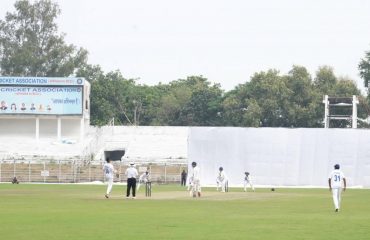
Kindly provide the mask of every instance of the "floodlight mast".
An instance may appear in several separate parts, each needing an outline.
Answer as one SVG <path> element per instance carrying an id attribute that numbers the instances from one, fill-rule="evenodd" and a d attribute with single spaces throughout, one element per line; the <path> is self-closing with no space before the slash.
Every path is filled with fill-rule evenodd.
<path id="1" fill-rule="evenodd" d="M 357 128 L 357 104 L 359 104 L 359 100 L 358 100 L 357 96 L 353 95 L 352 106 L 352 128 Z"/>
<path id="2" fill-rule="evenodd" d="M 324 119 L 324 128 L 329 128 L 329 104 L 328 95 L 325 95 L 324 98 L 323 103 L 325 104 Z"/>
<path id="3" fill-rule="evenodd" d="M 351 121 L 352 123 L 352 128 L 357 128 L 357 123 L 358 119 L 357 114 L 357 104 L 359 104 L 359 102 L 357 96 L 353 95 L 351 99 L 351 97 L 330 97 L 327 95 L 325 95 L 323 101 L 325 105 L 324 118 L 324 128 L 329 128 L 330 126 L 330 121 L 333 120 L 344 120 Z M 351 107 L 352 109 L 352 114 L 350 115 L 340 115 L 330 114 L 330 107 Z"/>

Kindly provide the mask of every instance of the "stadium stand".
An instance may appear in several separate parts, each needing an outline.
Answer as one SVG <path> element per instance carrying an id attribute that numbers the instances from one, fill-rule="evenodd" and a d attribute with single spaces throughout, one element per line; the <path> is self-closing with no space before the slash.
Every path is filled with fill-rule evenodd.
<path id="1" fill-rule="evenodd" d="M 187 163 L 187 145 L 188 127 L 140 127 L 114 126 L 116 127 L 104 127 L 103 129 L 104 149 L 124 149 L 125 151 L 124 161 L 134 161 L 144 163 L 164 162 L 163 161 L 174 163 Z"/>
<path id="2" fill-rule="evenodd" d="M 180 180 L 180 172 L 187 163 L 187 147 L 188 127 L 148 127 L 126 126 L 107 126 L 100 128 L 90 126 L 85 132 L 84 141 L 77 141 L 71 144 L 58 142 L 53 134 L 45 134 L 36 141 L 32 135 L 13 133 L 0 135 L 0 159 L 1 170 L 0 181 L 9 181 L 16 175 L 21 182 L 80 182 L 99 181 L 103 179 L 101 168 L 107 151 L 123 150 L 125 154 L 120 162 L 115 162 L 116 167 L 123 174 L 129 161 L 134 161 L 138 167 L 145 167 L 150 168 L 153 181 L 162 182 L 174 182 Z M 49 176 L 44 177 L 39 174 L 44 170 L 49 170 Z M 72 139 L 77 136 L 69 135 L 67 139 Z M 124 176 L 121 174 L 119 181 L 124 180 Z"/>
<path id="3" fill-rule="evenodd" d="M 90 83 L 83 78 L 35 77 L 10 77 L 2 76 L 0 80 L 2 92 L 2 101 L 7 107 L 0 110 L 0 181 L 7 181 L 16 176 L 20 181 L 59 182 L 74 182 L 102 180 L 101 166 L 107 156 L 115 158 L 117 167 L 123 172 L 128 162 L 133 160 L 141 168 L 149 167 L 157 179 L 166 181 L 172 170 L 178 176 L 182 166 L 187 164 L 187 145 L 188 127 L 147 127 L 125 126 L 113 126 L 113 124 L 99 128 L 90 126 Z M 115 123 L 113 118 L 110 122 Z"/>

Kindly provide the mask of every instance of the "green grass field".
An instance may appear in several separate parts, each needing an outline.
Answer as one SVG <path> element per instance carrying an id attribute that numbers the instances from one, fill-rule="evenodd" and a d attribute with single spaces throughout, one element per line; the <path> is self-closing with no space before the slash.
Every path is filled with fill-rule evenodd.
<path id="1" fill-rule="evenodd" d="M 210 189 L 204 189 L 202 198 L 192 199 L 183 187 L 169 185 L 153 186 L 152 198 L 145 198 L 142 188 L 135 200 L 124 198 L 123 193 L 125 186 L 114 186 L 111 199 L 104 199 L 105 186 L 83 185 L 44 185 L 22 184 L 18 185 L 0 184 L 0 239 L 24 240 L 35 239 L 73 239 L 100 239 L 255 239 L 331 239 L 335 240 L 348 239 L 358 240 L 363 239 L 370 239 L 370 190 L 349 189 L 343 195 L 342 211 L 338 213 L 334 212 L 330 192 L 325 189 L 278 189 L 274 193 L 267 189 L 258 189 L 254 192 L 243 192 L 239 189 L 233 189 L 228 193 L 220 193 Z"/>

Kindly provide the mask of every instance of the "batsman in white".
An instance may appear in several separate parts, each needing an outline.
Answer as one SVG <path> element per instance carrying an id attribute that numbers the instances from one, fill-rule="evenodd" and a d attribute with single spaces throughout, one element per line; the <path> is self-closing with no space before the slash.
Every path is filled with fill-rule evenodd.
<path id="1" fill-rule="evenodd" d="M 346 189 L 346 179 L 343 173 L 340 169 L 340 165 L 339 164 L 335 164 L 334 166 L 334 170 L 330 173 L 328 181 L 329 187 L 329 189 L 332 193 L 333 200 L 335 208 L 335 212 L 338 212 L 340 209 L 341 198 L 342 186 L 342 181 L 343 183 L 343 191 L 347 190 Z"/>
<path id="2" fill-rule="evenodd" d="M 144 184 L 150 181 L 150 175 L 148 171 L 144 172 L 144 173 L 140 175 L 139 180 L 139 182 L 137 186 L 137 191 L 139 190 L 140 186 L 140 185 L 144 183 Z"/>
<path id="3" fill-rule="evenodd" d="M 245 172 L 244 181 L 244 189 L 245 193 L 247 190 L 247 186 L 250 185 L 250 188 L 251 186 L 253 193 L 255 190 L 255 189 L 252 182 L 251 177 L 249 172 Z"/>
<path id="4" fill-rule="evenodd" d="M 201 196 L 201 192 L 200 177 L 200 168 L 198 167 L 196 162 L 192 162 L 192 168 L 189 175 L 189 181 L 188 190 L 190 190 L 190 194 L 194 197 L 198 196 L 199 197 Z"/>
<path id="5" fill-rule="evenodd" d="M 109 195 L 112 189 L 113 183 L 114 174 L 118 172 L 114 169 L 114 167 L 111 162 L 111 161 L 108 156 L 106 159 L 106 163 L 103 166 L 103 171 L 105 176 L 105 180 L 106 180 L 108 184 L 105 196 L 107 198 L 109 198 Z"/>
<path id="6" fill-rule="evenodd" d="M 223 167 L 221 167 L 220 166 L 218 175 L 216 179 L 217 186 L 216 190 L 218 191 L 220 186 L 221 189 L 221 192 L 225 192 L 227 184 L 228 184 L 228 179 L 226 174 L 224 170 L 223 171 Z"/>

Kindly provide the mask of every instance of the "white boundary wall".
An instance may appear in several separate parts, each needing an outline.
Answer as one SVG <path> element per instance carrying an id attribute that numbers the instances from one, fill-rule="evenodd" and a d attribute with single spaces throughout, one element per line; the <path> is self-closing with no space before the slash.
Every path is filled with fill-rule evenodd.
<path id="1" fill-rule="evenodd" d="M 242 185 L 245 170 L 250 172 L 255 185 L 290 186 L 318 186 L 323 187 L 328 185 L 328 176 L 332 169 L 334 164 L 339 163 L 346 177 L 349 186 L 357 186 L 370 187 L 370 130 L 354 129 L 296 129 L 274 128 L 235 128 L 191 127 L 189 133 L 188 159 L 189 165 L 193 161 L 197 162 L 201 169 L 202 179 L 202 185 L 214 185 L 219 166 L 223 167 L 229 179 L 229 185 Z"/>

